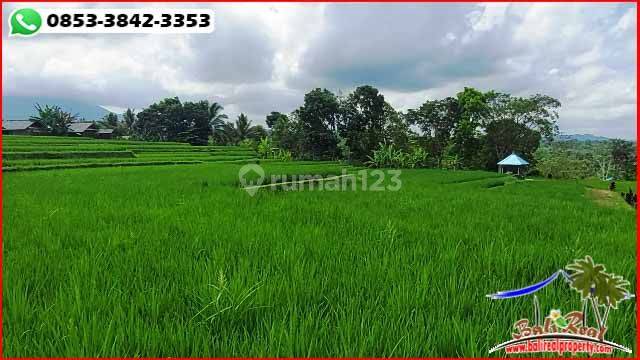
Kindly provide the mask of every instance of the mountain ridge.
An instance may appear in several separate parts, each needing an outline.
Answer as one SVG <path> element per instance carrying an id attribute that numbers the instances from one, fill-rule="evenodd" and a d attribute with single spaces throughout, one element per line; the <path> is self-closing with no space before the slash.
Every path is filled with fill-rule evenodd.
<path id="1" fill-rule="evenodd" d="M 79 119 L 84 119 L 84 121 L 94 121 L 102 119 L 109 111 L 99 105 L 95 105 L 73 100 L 50 97 L 37 97 L 15 96 L 3 96 L 2 117 L 3 121 L 20 120 L 26 120 L 33 116 L 37 115 L 35 104 L 46 105 L 55 105 L 60 106 L 63 110 L 75 115 L 76 113 Z"/>
<path id="2" fill-rule="evenodd" d="M 555 140 L 560 141 L 573 141 L 571 140 L 580 141 L 604 141 L 611 140 L 608 138 L 603 136 L 599 136 L 591 134 L 562 134 L 555 137 Z"/>

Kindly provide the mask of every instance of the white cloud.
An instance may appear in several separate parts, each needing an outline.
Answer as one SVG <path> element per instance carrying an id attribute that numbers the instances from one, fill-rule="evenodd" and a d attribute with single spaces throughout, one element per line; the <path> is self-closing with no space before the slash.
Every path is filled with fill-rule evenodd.
<path id="1" fill-rule="evenodd" d="M 484 10 L 471 13 L 469 17 L 471 22 L 471 26 L 474 31 L 487 31 L 491 30 L 496 26 L 501 25 L 504 21 L 507 9 L 509 5 L 508 3 L 485 3 L 478 6 L 484 7 Z"/>
<path id="2" fill-rule="evenodd" d="M 601 51 L 599 45 L 595 45 L 589 50 L 575 56 L 567 58 L 566 63 L 572 66 L 579 67 L 598 62 L 601 58 Z"/>

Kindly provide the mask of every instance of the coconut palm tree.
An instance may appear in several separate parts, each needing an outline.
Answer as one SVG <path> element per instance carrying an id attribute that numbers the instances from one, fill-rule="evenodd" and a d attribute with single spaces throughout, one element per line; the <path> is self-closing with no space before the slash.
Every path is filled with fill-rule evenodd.
<path id="1" fill-rule="evenodd" d="M 245 114 L 241 113 L 235 123 L 235 127 L 238 137 L 240 141 L 249 138 L 253 133 L 252 121 L 248 119 L 248 118 Z"/>
<path id="2" fill-rule="evenodd" d="M 215 142 L 219 144 L 225 144 L 229 142 L 226 138 L 225 140 L 226 134 L 224 133 L 225 129 L 225 120 L 229 118 L 227 115 L 221 112 L 225 109 L 221 105 L 214 101 L 209 107 L 209 126 L 211 126 L 211 133 Z"/>
<path id="3" fill-rule="evenodd" d="M 219 103 L 213 102 L 209 108 L 209 122 L 214 132 L 220 129 L 224 126 L 225 122 L 228 118 L 228 116 L 221 112 L 225 109 Z"/>
<path id="4" fill-rule="evenodd" d="M 236 144 L 244 140 L 249 139 L 259 141 L 261 137 L 266 137 L 268 134 L 266 130 L 260 125 L 253 126 L 252 122 L 243 112 L 238 117 L 235 123 L 229 122 L 223 122 L 221 126 L 219 126 L 219 130 L 214 132 L 215 140 L 220 144 Z"/>
<path id="5" fill-rule="evenodd" d="M 229 122 L 225 122 L 218 133 L 217 137 L 220 144 L 234 144 L 238 142 L 238 137 L 236 129 L 233 123 Z"/>
<path id="6" fill-rule="evenodd" d="M 256 141 L 260 141 L 260 138 L 268 136 L 266 129 L 260 125 L 252 125 L 252 121 L 248 119 L 248 118 L 245 114 L 241 113 L 235 123 L 236 141 L 240 142 L 244 140 L 249 139 Z"/>

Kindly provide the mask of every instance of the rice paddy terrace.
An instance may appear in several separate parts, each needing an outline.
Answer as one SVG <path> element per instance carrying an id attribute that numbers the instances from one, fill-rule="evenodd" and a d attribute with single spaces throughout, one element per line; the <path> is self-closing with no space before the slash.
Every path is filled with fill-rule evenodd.
<path id="1" fill-rule="evenodd" d="M 37 170 L 71 168 L 94 167 L 158 165 L 183 164 L 196 164 L 208 162 L 215 163 L 219 162 L 244 163 L 256 160 L 256 153 L 250 146 L 192 146 L 188 144 L 167 142 L 149 142 L 118 140 L 103 140 L 84 138 L 37 136 L 3 136 L 2 148 L 3 152 L 3 171 Z"/>
<path id="2" fill-rule="evenodd" d="M 450 356 L 486 357 L 490 348 L 510 338 L 515 320 L 534 315 L 531 297 L 491 301 L 485 295 L 536 283 L 585 254 L 631 282 L 630 291 L 636 293 L 636 212 L 603 182 L 536 179 L 522 181 L 492 172 L 425 169 L 401 170 L 402 187 L 396 191 L 287 191 L 262 188 L 250 197 L 239 185 L 238 175 L 244 163 L 258 161 L 248 147 L 194 147 L 183 144 L 16 136 L 3 138 L 3 355 L 9 357 L 199 357 L 222 356 L 276 357 L 326 356 L 391 357 Z M 265 173 L 289 178 L 299 174 L 340 175 L 344 169 L 357 174 L 358 169 L 330 162 L 261 162 Z M 611 311 L 606 338 L 637 351 L 634 299 Z M 555 308 L 564 312 L 581 308 L 580 296 L 558 281 L 537 293 L 544 314 Z M 636 184 L 619 183 L 621 191 Z M 617 351 L 616 356 L 634 356 Z"/>

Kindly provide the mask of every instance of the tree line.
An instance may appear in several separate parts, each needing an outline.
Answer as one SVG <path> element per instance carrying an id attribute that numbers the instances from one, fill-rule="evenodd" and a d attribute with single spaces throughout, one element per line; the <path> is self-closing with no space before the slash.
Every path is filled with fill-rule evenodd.
<path id="1" fill-rule="evenodd" d="M 445 167 L 463 169 L 494 169 L 498 161 L 514 151 L 530 160 L 543 139 L 552 139 L 558 130 L 557 124 L 559 101 L 548 96 L 538 94 L 528 97 L 518 97 L 494 91 L 482 92 L 473 88 L 465 88 L 454 97 L 426 101 L 418 107 L 404 112 L 395 110 L 378 90 L 365 84 L 346 96 L 337 96 L 326 89 L 314 89 L 305 95 L 303 105 L 288 115 L 273 111 L 266 119 L 273 142 L 280 148 L 290 150 L 296 157 L 308 159 L 341 159 L 364 163 L 373 161 L 380 152 L 394 152 L 408 159 L 421 158 L 411 162 L 428 167 Z"/>
<path id="2" fill-rule="evenodd" d="M 558 147 L 540 146 L 546 144 L 556 144 L 553 140 L 558 133 L 557 119 L 560 102 L 550 96 L 539 94 L 523 97 L 492 90 L 485 92 L 467 86 L 454 96 L 437 99 L 428 99 L 418 107 L 404 111 L 394 109 L 379 90 L 369 85 L 363 85 L 346 95 L 337 95 L 326 89 L 316 88 L 305 94 L 302 105 L 289 114 L 274 111 L 267 115 L 265 120 L 267 128 L 255 124 L 244 114 L 240 114 L 234 122 L 230 121 L 221 104 L 204 100 L 181 102 L 178 97 L 164 99 L 136 113 L 128 108 L 120 121 L 115 114 L 108 114 L 97 125 L 115 129 L 115 135 L 150 141 L 172 141 L 185 142 L 195 145 L 230 145 L 245 143 L 286 152 L 291 158 L 315 160 L 343 160 L 355 163 L 367 163 L 379 166 L 424 167 L 463 169 L 496 169 L 498 161 L 515 151 L 535 166 L 540 159 L 543 170 L 559 167 L 558 158 L 569 159 L 567 152 L 561 152 Z M 550 175 L 562 176 L 569 172 L 545 170 Z M 631 176 L 631 170 L 626 170 L 622 176 Z M 261 151 L 266 157 L 271 151 Z M 635 164 L 635 156 L 630 162 Z"/>
<path id="3" fill-rule="evenodd" d="M 223 111 L 223 107 L 215 102 L 211 103 L 206 100 L 194 102 L 182 102 L 176 97 L 163 99 L 136 113 L 131 109 L 127 109 L 123 116 L 124 121 L 118 125 L 124 128 L 122 132 L 136 139 L 147 141 L 168 141 L 185 142 L 194 145 L 205 145 L 209 144 L 226 145 L 238 144 L 243 141 L 255 143 L 268 136 L 268 132 L 262 125 L 252 125 L 252 121 L 244 114 L 240 114 L 234 122 L 227 121 L 228 117 Z"/>
<path id="4" fill-rule="evenodd" d="M 302 106 L 288 114 L 275 111 L 266 116 L 267 129 L 259 125 L 254 126 L 244 113 L 233 122 L 229 121 L 220 104 L 206 101 L 182 102 L 176 97 L 164 99 L 136 113 L 128 108 L 120 121 L 115 114 L 110 113 L 96 123 L 101 127 L 113 128 L 116 136 L 126 136 L 147 141 L 176 141 L 199 145 L 211 143 L 219 145 L 237 144 L 244 141 L 257 144 L 261 139 L 268 138 L 273 147 L 290 152 L 295 158 L 319 160 L 337 159 L 362 163 L 373 160 L 377 151 L 394 152 L 418 159 L 412 163 L 422 166 L 461 168 L 494 168 L 498 160 L 514 151 L 528 158 L 536 151 L 542 138 L 551 138 L 557 130 L 557 109 L 561 104 L 550 96 L 539 95 L 523 98 L 493 91 L 482 92 L 473 88 L 465 88 L 454 97 L 425 101 L 420 107 L 403 112 L 395 110 L 376 88 L 364 84 L 345 96 L 337 95 L 326 89 L 315 88 L 306 94 Z M 57 133 L 64 133 L 69 123 L 78 119 L 56 107 L 38 108 L 39 119 L 55 128 Z"/>

